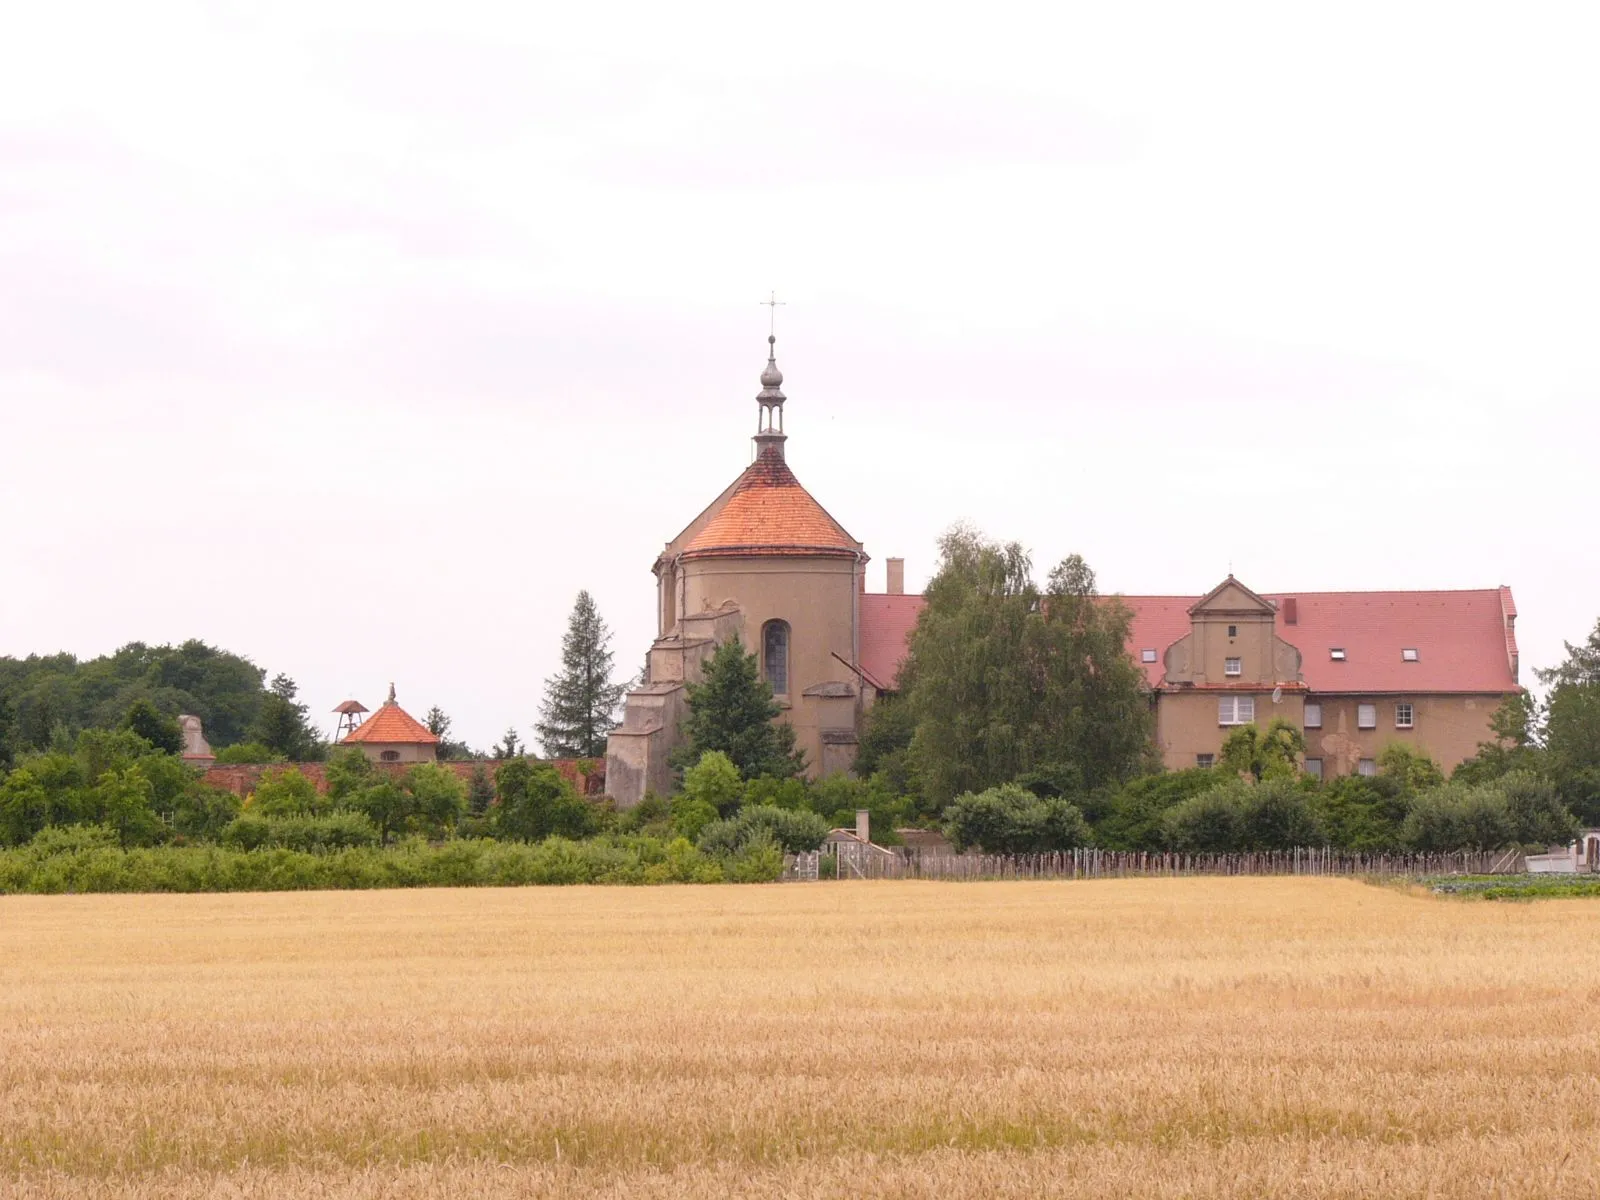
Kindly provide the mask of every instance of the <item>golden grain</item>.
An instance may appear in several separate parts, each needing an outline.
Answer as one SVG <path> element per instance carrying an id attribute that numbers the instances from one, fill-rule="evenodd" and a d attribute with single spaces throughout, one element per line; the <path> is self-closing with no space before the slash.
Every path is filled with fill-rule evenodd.
<path id="1" fill-rule="evenodd" d="M 634 889 L 548 889 L 0 899 L 0 1194 L 23 1196 L 950 1196 L 1594 1195 L 1600 1101 L 1600 908 L 1581 901 L 1510 905 L 1448 901 L 1336 880 L 1216 879 L 960 885 L 909 883 Z"/>

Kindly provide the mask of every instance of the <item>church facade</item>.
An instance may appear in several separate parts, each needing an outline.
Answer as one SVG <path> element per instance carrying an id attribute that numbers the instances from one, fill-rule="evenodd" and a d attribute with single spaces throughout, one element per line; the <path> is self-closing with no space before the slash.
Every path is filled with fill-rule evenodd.
<path id="1" fill-rule="evenodd" d="M 1448 771 L 1490 737 L 1489 718 L 1506 696 L 1519 692 L 1515 605 L 1510 589 L 1258 594 L 1230 575 L 1204 596 L 1117 596 L 1132 614 L 1127 650 L 1143 671 L 1155 717 L 1157 749 L 1169 769 L 1210 765 L 1235 726 L 1284 719 L 1305 733 L 1304 770 L 1320 777 L 1374 772 L 1381 747 L 1395 740 L 1426 752 Z M 769 337 L 769 359 L 761 377 L 754 462 L 668 544 L 652 564 L 657 583 L 658 635 L 649 652 L 648 680 L 627 696 L 623 720 L 607 742 L 606 789 L 620 807 L 632 807 L 650 790 L 665 796 L 673 786 L 669 757 L 679 743 L 687 690 L 717 645 L 737 635 L 757 658 L 814 776 L 851 769 L 862 719 L 875 699 L 894 690 L 924 598 L 903 593 L 903 560 L 888 558 L 884 594 L 865 591 L 866 549 L 802 487 L 785 462 L 782 377 Z"/>
<path id="2" fill-rule="evenodd" d="M 769 337 L 769 360 L 761 375 L 754 462 L 662 549 L 652 568 L 657 581 L 658 635 L 648 654 L 648 679 L 626 698 L 623 720 L 607 742 L 606 789 L 620 807 L 632 807 L 650 790 L 665 795 L 672 785 L 668 758 L 679 742 L 679 725 L 685 713 L 686 684 L 700 681 L 703 665 L 719 644 L 737 635 L 757 658 L 813 775 L 848 770 L 854 761 L 860 718 L 878 690 L 861 672 L 862 597 L 868 556 L 863 546 L 804 489 L 785 461 L 783 378 Z"/>

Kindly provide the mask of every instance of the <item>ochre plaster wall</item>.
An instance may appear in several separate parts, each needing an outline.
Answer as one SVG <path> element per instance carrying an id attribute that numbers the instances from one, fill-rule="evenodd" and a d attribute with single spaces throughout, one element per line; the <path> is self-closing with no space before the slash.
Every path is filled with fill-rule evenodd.
<path id="1" fill-rule="evenodd" d="M 796 732 L 797 746 L 805 751 L 810 775 L 817 775 L 848 757 L 836 742 L 824 755 L 822 732 L 855 730 L 859 681 L 846 664 L 856 659 L 855 629 L 859 566 L 854 558 L 805 558 L 786 556 L 761 558 L 721 557 L 686 560 L 679 565 L 683 573 L 683 613 L 688 616 L 733 602 L 740 608 L 740 634 L 747 651 L 762 655 L 762 628 L 768 620 L 785 620 L 790 626 L 789 692 L 778 699 Z M 831 681 L 850 689 L 845 697 L 805 697 L 805 689 Z"/>
<path id="2" fill-rule="evenodd" d="M 1430 695 L 1312 696 L 1307 699 L 1322 706 L 1322 727 L 1305 730 L 1308 757 L 1322 757 L 1325 777 L 1356 772 L 1360 759 L 1376 759 L 1380 751 L 1391 742 L 1400 742 L 1427 753 L 1447 773 L 1462 761 L 1476 753 L 1477 744 L 1490 739 L 1489 719 L 1502 701 L 1502 695 Z M 1377 727 L 1367 730 L 1358 729 L 1358 704 L 1370 703 L 1376 706 Z M 1412 703 L 1414 727 L 1408 730 L 1395 727 L 1395 704 Z"/>

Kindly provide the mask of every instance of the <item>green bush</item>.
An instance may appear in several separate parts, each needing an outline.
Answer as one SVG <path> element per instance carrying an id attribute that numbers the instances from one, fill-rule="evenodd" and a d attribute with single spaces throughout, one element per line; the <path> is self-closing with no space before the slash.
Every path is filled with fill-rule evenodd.
<path id="1" fill-rule="evenodd" d="M 1271 773 L 1260 783 L 1238 778 L 1228 780 L 1175 806 L 1164 815 L 1163 824 L 1167 845 L 1172 849 L 1194 852 L 1269 851 L 1324 845 L 1327 841 L 1312 793 L 1291 777 Z"/>
<path id="2" fill-rule="evenodd" d="M 1411 849 L 1419 851 L 1492 850 L 1507 846 L 1516 840 L 1517 828 L 1507 804 L 1505 793 L 1493 785 L 1470 786 L 1449 783 L 1416 796 L 1402 829 L 1403 842 Z"/>
<path id="3" fill-rule="evenodd" d="M 222 844 L 232 848 L 250 850 L 266 846 L 309 852 L 323 852 L 353 847 L 378 845 L 381 833 L 365 815 L 350 811 L 339 811 L 322 816 L 265 817 L 249 814 L 239 817 L 224 830 Z"/>
<path id="4" fill-rule="evenodd" d="M 26 846 L 0 852 L 0 893 L 261 891 L 272 890 L 585 884 L 714 883 L 729 877 L 753 881 L 779 877 L 783 855 L 762 839 L 731 859 L 727 875 L 720 864 L 681 838 L 668 842 L 642 837 L 597 838 L 584 843 L 556 837 L 535 844 L 456 840 L 435 847 L 416 836 L 387 847 L 367 845 L 314 852 L 264 844 L 253 850 L 214 846 L 123 850 L 114 831 L 98 827 L 75 826 L 47 829 Z M 243 818 L 273 828 L 285 824 L 259 818 Z"/>
<path id="5" fill-rule="evenodd" d="M 758 805 L 742 807 L 737 816 L 709 823 L 699 834 L 698 845 L 705 853 L 728 858 L 736 857 L 752 844 L 765 840 L 773 843 L 782 852 L 795 853 L 816 850 L 827 836 L 829 828 L 827 822 L 814 813 Z"/>
<path id="6" fill-rule="evenodd" d="M 765 831 L 761 831 L 743 844 L 729 860 L 726 869 L 728 879 L 733 882 L 744 883 L 775 882 L 782 876 L 784 849 Z"/>
<path id="7" fill-rule="evenodd" d="M 1015 782 L 981 791 L 959 795 L 945 811 L 946 833 L 959 851 L 975 846 L 990 854 L 1036 853 L 1072 849 L 1090 843 L 1090 830 L 1079 809 L 1065 798 L 1040 796 Z"/>

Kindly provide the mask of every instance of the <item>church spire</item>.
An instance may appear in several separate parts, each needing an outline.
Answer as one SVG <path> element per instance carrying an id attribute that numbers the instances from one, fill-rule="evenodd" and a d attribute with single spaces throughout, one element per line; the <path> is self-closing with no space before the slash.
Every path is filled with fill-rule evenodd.
<path id="1" fill-rule="evenodd" d="M 786 398 L 781 389 L 783 376 L 775 361 L 775 335 L 769 334 L 769 356 L 767 364 L 760 377 L 762 388 L 757 397 L 759 407 L 758 431 L 754 438 L 759 455 L 784 458 L 783 444 L 786 439 L 783 429 L 783 406 Z"/>

